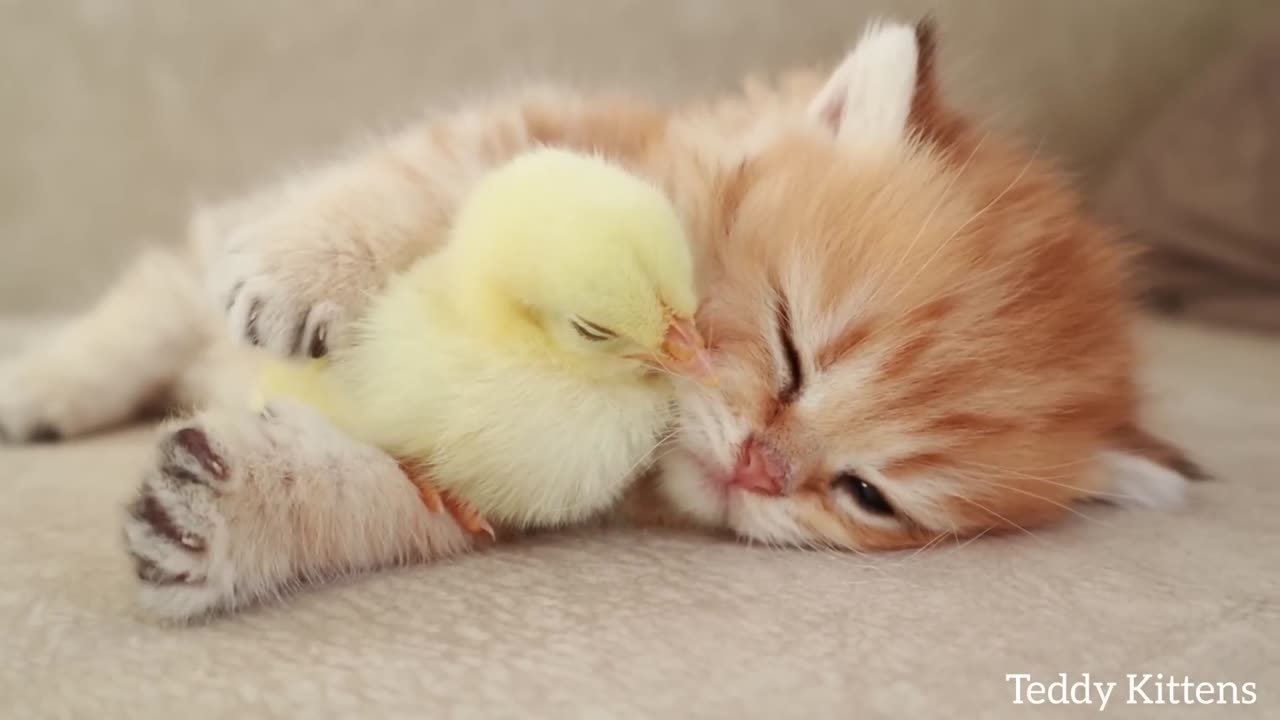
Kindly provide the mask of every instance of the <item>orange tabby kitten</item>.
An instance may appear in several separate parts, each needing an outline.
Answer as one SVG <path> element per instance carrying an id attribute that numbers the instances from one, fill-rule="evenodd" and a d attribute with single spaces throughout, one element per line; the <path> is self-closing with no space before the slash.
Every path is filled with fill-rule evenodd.
<path id="1" fill-rule="evenodd" d="M 723 382 L 718 390 L 684 388 L 675 438 L 619 511 L 633 521 L 693 523 L 772 543 L 866 549 L 900 548 L 1054 521 L 1080 499 L 1107 497 L 1159 505 L 1178 500 L 1191 466 L 1173 449 L 1140 430 L 1124 251 L 1081 211 L 1077 198 L 1050 168 L 945 110 L 934 85 L 932 36 L 927 27 L 875 25 L 826 81 L 804 75 L 721 102 L 668 112 L 633 101 L 546 91 L 414 127 L 372 151 L 215 213 L 196 225 L 197 260 L 172 261 L 186 276 L 207 275 L 217 302 L 181 304 L 190 330 L 156 322 L 148 347 L 181 347 L 184 352 L 124 374 L 134 400 L 163 383 L 198 399 L 236 396 L 246 358 L 209 329 L 223 309 L 235 337 L 276 353 L 317 355 L 342 342 L 344 322 L 359 313 L 363 297 L 389 275 L 438 245 L 461 196 L 482 171 L 535 144 L 553 144 L 606 154 L 663 184 L 682 211 L 695 244 L 704 305 L 698 319 Z M 473 542 L 448 514 L 428 510 L 392 459 L 345 437 L 305 407 L 278 406 L 261 415 L 216 405 L 166 433 L 125 526 L 147 609 L 159 617 L 183 619 L 272 597 L 293 581 L 468 550 Z M 34 350 L 0 378 L 19 400 L 0 407 L 0 422 L 21 432 L 87 430 L 112 413 L 93 406 L 68 415 L 39 381 L 52 370 L 73 379 L 61 387 L 91 391 L 95 376 L 70 371 L 62 353 L 81 337 L 97 343 L 108 360 L 128 354 L 103 339 L 126 308 L 140 321 L 190 295 L 186 283 L 144 268 L 90 316 L 49 350 Z"/>

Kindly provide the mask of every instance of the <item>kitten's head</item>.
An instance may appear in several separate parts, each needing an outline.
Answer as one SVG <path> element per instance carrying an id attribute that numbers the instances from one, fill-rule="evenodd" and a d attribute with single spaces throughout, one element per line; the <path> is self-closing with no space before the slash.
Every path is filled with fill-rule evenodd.
<path id="1" fill-rule="evenodd" d="M 663 460 L 660 487 L 678 507 L 704 521 L 762 541 L 871 549 L 916 546 L 937 538 L 1038 525 L 1069 512 L 1072 501 L 1112 493 L 1107 458 L 1121 460 L 1159 491 L 1180 489 L 1182 478 L 1136 453 L 1148 438 L 1135 428 L 1134 364 L 1123 252 L 1084 215 L 1062 181 L 1033 158 L 972 130 L 939 107 L 933 84 L 928 30 L 874 26 L 810 104 L 807 120 L 754 139 L 749 156 L 718 180 L 715 240 L 705 243 L 699 261 L 704 300 L 698 316 L 723 384 L 718 390 L 683 388 L 677 447 Z"/>

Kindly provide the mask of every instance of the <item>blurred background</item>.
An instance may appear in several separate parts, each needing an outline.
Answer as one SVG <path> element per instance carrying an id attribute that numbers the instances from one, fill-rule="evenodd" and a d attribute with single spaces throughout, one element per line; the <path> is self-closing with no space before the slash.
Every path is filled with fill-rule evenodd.
<path id="1" fill-rule="evenodd" d="M 953 101 L 1023 135 L 1066 163 L 1096 198 L 1145 132 L 1213 62 L 1251 36 L 1273 0 L 802 0 L 473 0 L 228 0 L 202 3 L 161 0 L 0 0 L 0 208 L 0 313 L 74 309 L 96 295 L 142 243 L 175 239 L 192 204 L 225 196 L 332 153 L 345 142 L 410 119 L 425 107 L 452 103 L 524 78 L 551 77 L 590 86 L 620 86 L 668 100 L 732 88 L 744 73 L 834 60 L 853 42 L 867 18 L 886 13 L 909 20 L 931 11 L 941 24 L 943 80 Z M 1163 306 L 1185 310 L 1187 303 L 1163 297 Z"/>

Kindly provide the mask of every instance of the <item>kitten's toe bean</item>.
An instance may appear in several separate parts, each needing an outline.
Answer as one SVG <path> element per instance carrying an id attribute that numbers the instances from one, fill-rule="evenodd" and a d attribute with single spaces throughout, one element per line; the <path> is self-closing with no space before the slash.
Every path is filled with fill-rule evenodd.
<path id="1" fill-rule="evenodd" d="M 230 464 L 204 429 L 192 425 L 167 434 L 158 445 L 154 467 L 149 470 L 135 499 L 126 507 L 125 540 L 140 586 L 140 602 L 147 613 L 164 620 L 186 620 L 231 606 L 235 596 L 236 579 L 230 552 L 227 520 L 220 505 L 225 494 L 234 489 Z"/>
<path id="2" fill-rule="evenodd" d="M 55 425 L 45 421 L 36 419 L 37 417 L 20 412 L 14 413 L 7 413 L 4 408 L 0 408 L 0 445 L 9 444 L 51 444 L 60 442 L 64 437 L 64 433 Z"/>
<path id="3" fill-rule="evenodd" d="M 378 449 L 349 438 L 318 413 L 303 405 L 276 403 L 258 412 L 208 410 L 161 436 L 152 466 L 125 517 L 125 539 L 140 586 L 140 602 L 146 613 L 163 620 L 184 621 L 281 597 L 299 586 L 357 570 L 449 555 L 477 547 L 477 539 L 461 528 L 454 514 L 428 511 L 396 461 Z"/>
<path id="4" fill-rule="evenodd" d="M 332 330 L 342 315 L 341 307 L 335 302 L 324 300 L 312 300 L 290 289 L 284 279 L 256 270 L 253 263 L 244 263 L 244 275 L 230 281 L 232 288 L 226 292 L 227 321 L 231 334 L 240 341 L 282 356 L 321 357 L 327 353 Z"/>
<path id="5" fill-rule="evenodd" d="M 262 348 L 286 356 L 292 353 L 291 344 L 285 341 L 283 327 L 289 323 L 288 316 L 300 312 L 290 306 L 283 298 L 284 293 L 273 288 L 269 280 L 259 277 L 237 281 L 238 289 L 233 296 L 228 307 L 227 318 L 228 328 L 233 338 L 248 345 Z"/>
<path id="6" fill-rule="evenodd" d="M 160 448 L 166 460 L 165 469 L 172 467 L 175 478 L 179 472 L 193 482 L 207 482 L 211 479 L 217 485 L 227 478 L 225 461 L 212 449 L 207 435 L 203 430 L 193 427 L 187 427 L 174 432 Z"/>
<path id="7" fill-rule="evenodd" d="M 375 258 L 346 222 L 327 220 L 310 207 L 283 207 L 231 230 L 222 246 L 210 261 L 207 279 L 219 307 L 225 308 L 229 328 L 234 338 L 282 356 L 321 357 L 332 347 L 342 328 L 341 320 L 358 312 L 371 290 L 381 285 L 383 271 Z"/>
<path id="8" fill-rule="evenodd" d="M 226 579 L 215 575 L 210 541 L 206 534 L 211 528 L 206 524 L 204 528 L 191 527 L 192 516 L 201 512 L 200 502 L 157 487 L 150 478 L 128 508 L 125 526 L 125 541 L 134 566 L 135 575 L 140 582 L 139 599 L 145 612 L 164 620 L 181 621 L 201 616 L 223 607 L 232 590 Z"/>
<path id="9" fill-rule="evenodd" d="M 60 430 L 51 424 L 45 422 L 41 422 L 33 425 L 28 435 L 28 439 L 34 443 L 54 443 L 59 442 L 62 438 L 62 434 Z"/>
<path id="10" fill-rule="evenodd" d="M 329 327 L 338 321 L 341 311 L 339 307 L 332 303 L 320 303 L 312 308 L 308 316 L 304 331 L 299 337 L 296 350 L 297 354 L 313 358 L 319 358 L 324 356 L 328 353 Z"/>

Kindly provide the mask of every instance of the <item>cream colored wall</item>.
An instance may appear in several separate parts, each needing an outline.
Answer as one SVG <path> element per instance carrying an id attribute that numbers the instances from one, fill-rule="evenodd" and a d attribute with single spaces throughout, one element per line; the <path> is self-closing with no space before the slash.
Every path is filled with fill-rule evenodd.
<path id="1" fill-rule="evenodd" d="M 1249 25 L 1249 18 L 1274 0 L 424 0 L 187 0 L 0 0 L 0 208 L 0 311 L 73 308 L 99 291 L 139 244 L 173 238 L 189 205 L 201 197 L 217 197 L 323 154 L 337 143 L 406 117 L 422 106 L 521 77 L 549 75 L 678 97 L 729 86 L 745 71 L 834 58 L 849 44 L 869 14 L 888 11 L 909 19 L 933 8 L 941 24 L 946 79 L 954 97 L 1044 141 L 1046 151 L 1066 156 L 1086 179 L 1095 177 L 1115 150 L 1204 59 Z"/>

